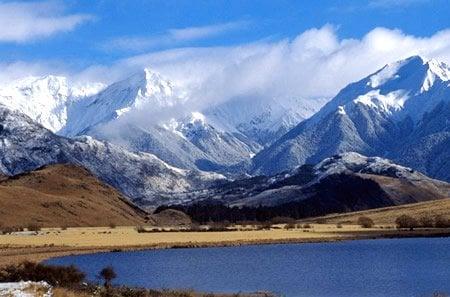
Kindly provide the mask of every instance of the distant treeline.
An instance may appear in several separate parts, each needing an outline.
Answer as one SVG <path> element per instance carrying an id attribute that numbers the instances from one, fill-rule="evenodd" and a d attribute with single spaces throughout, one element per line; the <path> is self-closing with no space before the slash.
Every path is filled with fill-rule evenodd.
<path id="1" fill-rule="evenodd" d="M 328 212 L 324 209 L 318 208 L 314 209 L 313 205 L 306 205 L 300 202 L 292 202 L 276 206 L 240 207 L 231 207 L 215 202 L 204 202 L 188 205 L 177 205 L 161 206 L 156 209 L 155 213 L 157 213 L 167 209 L 175 209 L 184 212 L 192 218 L 191 219 L 199 223 L 218 222 L 222 222 L 227 221 L 233 223 L 245 221 L 256 221 L 263 222 L 271 220 L 276 217 L 289 217 L 295 219 L 322 215 Z"/>

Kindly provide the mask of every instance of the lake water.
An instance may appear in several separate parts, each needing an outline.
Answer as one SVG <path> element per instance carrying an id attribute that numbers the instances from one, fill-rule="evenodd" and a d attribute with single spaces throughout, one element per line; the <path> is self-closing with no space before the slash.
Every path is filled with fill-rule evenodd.
<path id="1" fill-rule="evenodd" d="M 262 290 L 274 292 L 286 297 L 315 296 L 432 296 L 433 292 L 437 291 L 450 293 L 450 238 L 418 238 L 414 239 L 389 239 L 350 241 L 334 243 L 282 244 L 252 246 L 156 250 L 130 252 L 102 253 L 90 255 L 71 256 L 52 259 L 46 263 L 65 265 L 74 264 L 87 273 L 90 280 L 97 280 L 96 276 L 103 266 L 112 265 L 118 274 L 115 284 L 153 288 L 189 288 L 209 292 L 251 292 Z"/>

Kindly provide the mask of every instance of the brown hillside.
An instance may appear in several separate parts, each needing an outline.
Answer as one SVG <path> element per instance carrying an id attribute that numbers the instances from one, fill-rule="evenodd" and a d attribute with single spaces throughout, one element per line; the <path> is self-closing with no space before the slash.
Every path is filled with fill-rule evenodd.
<path id="1" fill-rule="evenodd" d="M 134 225 L 144 223 L 146 213 L 130 203 L 115 189 L 101 182 L 86 169 L 73 165 L 60 164 L 47 166 L 31 172 L 11 177 L 0 176 L 0 226 L 21 226 L 25 227 L 30 224 L 36 224 L 43 227 L 84 226 L 107 226 L 111 224 L 120 225 Z"/>
<path id="2" fill-rule="evenodd" d="M 415 203 L 397 206 L 381 208 L 363 211 L 353 212 L 342 214 L 335 214 L 322 217 L 328 223 L 352 223 L 356 224 L 360 216 L 365 216 L 369 217 L 377 224 L 395 224 L 396 218 L 402 215 L 408 215 L 418 219 L 422 217 L 429 217 L 433 218 L 437 216 L 442 216 L 450 219 L 450 198 L 432 201 Z"/>

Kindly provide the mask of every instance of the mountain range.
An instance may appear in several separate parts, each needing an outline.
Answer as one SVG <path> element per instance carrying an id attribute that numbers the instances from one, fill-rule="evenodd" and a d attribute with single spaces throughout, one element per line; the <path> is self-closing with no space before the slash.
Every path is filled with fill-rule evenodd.
<path id="1" fill-rule="evenodd" d="M 434 60 L 426 61 L 418 56 L 390 64 L 373 74 L 344 88 L 319 111 L 307 120 L 301 122 L 271 145 L 254 156 L 251 173 L 256 174 L 272 174 L 297 167 L 298 165 L 307 163 L 314 164 L 331 155 L 352 151 L 371 156 L 383 156 L 394 160 L 401 164 L 412 167 L 437 179 L 450 180 L 450 126 L 449 122 L 450 94 L 450 70 L 447 65 Z"/>
<path id="2" fill-rule="evenodd" d="M 187 103 L 186 93 L 160 74 L 149 69 L 144 70 L 125 79 L 107 86 L 97 83 L 86 86 L 71 86 L 67 78 L 48 75 L 42 78 L 32 77 L 22 79 L 0 88 L 0 104 L 21 112 L 58 135 L 69 137 L 88 135 L 120 146 L 128 150 L 152 153 L 167 163 L 180 168 L 227 172 L 226 168 L 243 162 L 249 163 L 253 155 L 287 131 L 297 123 L 317 111 L 323 101 L 305 101 L 309 104 L 299 104 L 303 101 L 289 98 L 281 103 L 275 99 L 253 100 L 233 100 L 217 105 L 173 115 L 168 110 Z M 169 114 L 162 117 L 165 112 Z"/>
<path id="3" fill-rule="evenodd" d="M 450 68 L 442 63 L 416 56 L 389 64 L 365 78 L 346 87 L 324 105 L 325 100 L 307 100 L 300 98 L 235 98 L 194 110 L 189 93 L 155 71 L 146 69 L 111 85 L 96 83 L 82 86 L 72 85 L 67 78 L 49 75 L 44 77 L 29 77 L 0 86 L 0 172 L 9 176 L 20 174 L 49 164 L 70 163 L 85 167 L 103 181 L 116 188 L 136 203 L 150 207 L 171 203 L 183 203 L 205 198 L 206 193 L 221 197 L 224 189 L 237 190 L 232 184 L 242 182 L 247 188 L 237 196 L 224 198 L 225 202 L 234 205 L 253 205 L 283 203 L 294 197 L 312 197 L 326 186 L 329 191 L 338 184 L 378 184 L 376 197 L 404 203 L 446 196 L 446 184 L 434 180 L 450 181 Z M 352 175 L 334 174 L 330 177 L 313 181 L 321 164 L 337 154 Z M 385 158 L 392 160 L 390 167 L 403 174 L 392 176 L 371 171 L 369 179 L 360 163 L 387 164 Z M 274 180 L 281 180 L 280 176 L 300 176 L 313 184 L 295 184 L 296 189 L 270 188 Z M 408 189 L 398 193 L 392 190 L 393 186 L 405 188 L 408 183 Z M 259 189 L 249 194 L 247 189 Z"/>
<path id="4" fill-rule="evenodd" d="M 285 216 L 297 218 L 320 216 L 332 213 L 339 213 L 356 211 L 442 199 L 450 197 L 450 184 L 442 181 L 432 179 L 412 169 L 398 165 L 386 159 L 375 157 L 366 157 L 352 151 L 324 159 L 315 166 L 303 165 L 293 170 L 270 176 L 259 176 L 222 183 L 199 193 L 196 200 L 190 203 L 192 208 L 214 208 L 210 205 L 224 205 L 230 208 L 234 207 L 259 209 L 260 214 L 269 213 L 276 216 Z M 192 210 L 193 213 L 202 211 Z"/>
<path id="5" fill-rule="evenodd" d="M 202 172 L 197 170 L 184 170 L 171 166 L 150 153 L 131 152 L 109 143 L 96 140 L 89 136 L 82 136 L 74 138 L 68 138 L 57 135 L 32 120 L 27 116 L 17 111 L 13 111 L 1 105 L 0 106 L 0 172 L 9 176 L 15 175 L 30 171 L 48 164 L 69 163 L 85 167 L 102 180 L 111 185 L 136 202 L 143 200 L 150 204 L 174 198 L 172 194 L 206 187 L 218 180 L 223 179 L 220 174 Z"/>

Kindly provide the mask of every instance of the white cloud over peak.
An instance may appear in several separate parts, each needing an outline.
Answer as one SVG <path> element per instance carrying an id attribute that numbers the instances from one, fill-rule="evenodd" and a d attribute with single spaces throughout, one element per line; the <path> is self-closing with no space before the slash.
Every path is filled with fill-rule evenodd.
<path id="1" fill-rule="evenodd" d="M 38 39 L 45 38 L 58 33 L 70 31 L 81 24 L 93 19 L 93 16 L 85 14 L 64 14 L 65 7 L 61 2 L 51 1 L 42 1 L 40 2 L 0 2 L 0 42 L 14 42 L 21 43 Z"/>
<path id="2" fill-rule="evenodd" d="M 191 100 L 185 105 L 194 111 L 235 98 L 250 100 L 254 98 L 276 98 L 281 101 L 285 98 L 302 98 L 306 104 L 319 98 L 330 98 L 349 83 L 359 80 L 376 71 L 388 63 L 415 55 L 421 55 L 426 58 L 433 58 L 450 64 L 450 29 L 438 32 L 429 37 L 419 37 L 406 34 L 399 30 L 383 28 L 375 28 L 359 39 L 341 39 L 335 26 L 327 25 L 320 28 L 314 28 L 301 33 L 294 38 L 275 41 L 261 41 L 236 46 L 191 48 L 181 48 L 138 55 L 118 61 L 112 65 L 93 65 L 81 71 L 72 72 L 68 71 L 59 74 L 67 74 L 76 82 L 98 81 L 108 83 L 124 78 L 146 67 L 150 67 L 189 91 Z M 5 69 L 15 69 L 14 75 L 30 74 L 30 69 L 42 74 L 54 73 L 55 66 L 49 67 L 34 65 L 30 68 L 24 62 Z M 0 71 L 0 80 L 7 80 L 8 72 Z"/>
<path id="3" fill-rule="evenodd" d="M 120 61 L 108 69 L 108 74 L 112 80 L 143 67 L 151 67 L 180 84 L 193 90 L 197 98 L 203 98 L 210 104 L 236 97 L 252 97 L 257 96 L 313 98 L 331 97 L 347 84 L 362 78 L 391 62 L 418 54 L 428 58 L 434 58 L 450 63 L 450 30 L 438 32 L 428 37 L 418 37 L 405 34 L 401 31 L 383 28 L 375 28 L 360 39 L 340 39 L 334 26 L 327 25 L 321 28 L 315 28 L 305 31 L 294 38 L 271 42 L 263 41 L 236 46 L 222 47 L 182 48 L 134 56 Z M 86 70 L 83 75 L 100 76 L 106 69 L 102 66 L 95 66 Z"/>

